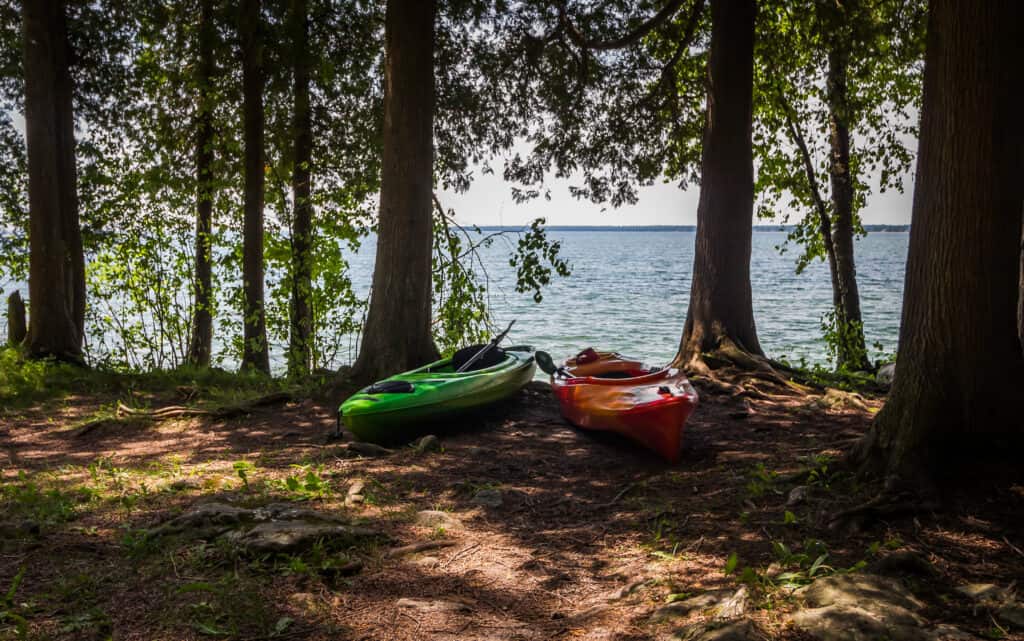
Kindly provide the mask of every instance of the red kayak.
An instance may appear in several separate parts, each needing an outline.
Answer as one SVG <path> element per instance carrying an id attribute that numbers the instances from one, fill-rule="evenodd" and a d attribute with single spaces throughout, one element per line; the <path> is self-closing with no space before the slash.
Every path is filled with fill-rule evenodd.
<path id="1" fill-rule="evenodd" d="M 615 353 L 599 352 L 589 349 L 568 360 L 551 381 L 563 418 L 580 428 L 614 432 L 627 437 L 654 451 L 669 462 L 679 462 L 684 425 L 698 402 L 697 393 L 680 370 L 671 368 L 650 371 L 638 360 L 625 358 Z"/>

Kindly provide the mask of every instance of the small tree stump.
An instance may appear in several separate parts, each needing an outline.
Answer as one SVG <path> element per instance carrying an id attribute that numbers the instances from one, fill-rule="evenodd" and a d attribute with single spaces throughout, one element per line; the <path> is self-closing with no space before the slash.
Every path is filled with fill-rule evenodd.
<path id="1" fill-rule="evenodd" d="M 14 291 L 7 299 L 8 343 L 13 346 L 20 344 L 24 341 L 27 334 L 27 329 L 25 305 L 18 291 Z"/>

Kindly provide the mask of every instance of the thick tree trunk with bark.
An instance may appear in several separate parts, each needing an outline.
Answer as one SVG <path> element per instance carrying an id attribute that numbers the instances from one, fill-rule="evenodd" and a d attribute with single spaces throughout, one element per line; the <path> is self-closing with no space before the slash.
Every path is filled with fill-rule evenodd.
<path id="1" fill-rule="evenodd" d="M 1024 236 L 1022 236 L 1021 248 L 1020 271 L 1020 291 L 1018 305 L 1018 332 L 1022 347 L 1024 351 Z"/>
<path id="2" fill-rule="evenodd" d="M 1019 294 L 1021 207 L 1024 200 L 1024 132 L 1019 119 L 1022 90 L 1020 61 L 1024 59 L 1024 6 L 1016 0 L 992 0 L 981 3 L 933 0 L 930 8 L 920 140 L 896 377 L 888 401 L 869 433 L 854 452 L 869 472 L 882 472 L 909 483 L 956 477 L 956 471 L 982 454 L 1017 453 L 999 441 L 1020 438 L 1023 430 L 1017 401 L 1024 386 L 1024 363 L 1017 334 L 1016 311 Z"/>
<path id="3" fill-rule="evenodd" d="M 676 364 L 699 367 L 704 353 L 717 352 L 740 364 L 752 365 L 751 355 L 762 356 L 753 316 L 750 271 L 753 205 L 752 98 L 754 21 L 756 10 L 754 0 L 711 0 L 712 32 L 708 72 L 707 118 L 703 141 L 701 189 L 697 215 L 698 221 L 691 293 L 686 323 Z"/>
<path id="4" fill-rule="evenodd" d="M 838 366 L 854 370 L 869 370 L 871 365 L 867 358 L 854 259 L 854 185 L 850 171 L 849 110 L 847 95 L 847 72 L 849 51 L 845 42 L 834 42 L 828 57 L 827 98 L 829 109 L 831 197 L 833 206 L 832 227 L 829 231 L 835 258 L 829 262 L 833 271 L 834 305 L 840 338 L 837 352 Z"/>
<path id="5" fill-rule="evenodd" d="M 389 0 L 386 11 L 385 42 L 385 83 L 382 176 L 376 257 L 370 306 L 354 374 L 357 380 L 369 380 L 424 364 L 438 355 L 431 333 L 431 262 L 432 240 L 433 146 L 432 134 L 435 99 L 433 59 L 436 0 Z"/>
<path id="6" fill-rule="evenodd" d="M 269 373 L 269 356 L 265 318 L 264 299 L 263 211 L 264 207 L 264 137 L 262 33 L 260 0 L 241 0 L 240 33 L 242 47 L 244 134 L 244 193 L 243 250 L 243 333 L 244 341 L 242 367 Z"/>
<path id="7" fill-rule="evenodd" d="M 312 140 L 310 104 L 307 0 L 291 0 L 291 7 L 294 92 L 294 164 L 292 182 L 294 208 L 292 226 L 292 285 L 290 311 L 290 340 L 288 366 L 290 375 L 301 376 L 310 372 L 312 356 L 313 326 L 312 307 L 312 258 L 311 254 L 312 232 L 311 174 Z"/>
<path id="8" fill-rule="evenodd" d="M 28 155 L 30 228 L 29 323 L 28 350 L 32 356 L 49 356 L 81 363 L 84 328 L 85 296 L 84 257 L 79 223 L 70 55 L 63 0 L 26 0 L 22 4 L 25 87 L 25 123 Z"/>
<path id="9" fill-rule="evenodd" d="M 188 361 L 193 365 L 203 367 L 209 366 L 212 352 L 212 257 L 211 253 L 213 196 L 212 190 L 213 170 L 213 121 L 211 91 L 211 83 L 214 70 L 214 29 L 212 0 L 201 0 L 198 33 L 198 58 L 196 70 L 196 83 L 198 87 L 196 129 L 196 224 L 194 290 L 194 304 Z"/>

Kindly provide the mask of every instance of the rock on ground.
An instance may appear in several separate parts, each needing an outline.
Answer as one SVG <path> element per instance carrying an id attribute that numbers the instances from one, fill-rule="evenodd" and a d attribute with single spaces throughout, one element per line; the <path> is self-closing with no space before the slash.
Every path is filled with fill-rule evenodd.
<path id="1" fill-rule="evenodd" d="M 503 496 L 501 491 L 496 489 L 484 489 L 477 492 L 471 500 L 472 503 L 480 506 L 494 508 L 500 507 L 503 503 Z"/>
<path id="2" fill-rule="evenodd" d="M 378 532 L 370 529 L 332 523 L 314 523 L 306 521 L 272 521 L 259 524 L 249 529 L 229 532 L 224 538 L 250 554 L 285 553 L 308 548 L 320 540 L 331 545 L 352 543 L 360 539 L 378 537 Z"/>
<path id="3" fill-rule="evenodd" d="M 292 552 L 310 547 L 318 541 L 323 540 L 330 544 L 341 542 L 348 544 L 359 538 L 380 537 L 380 533 L 371 529 L 347 525 L 336 515 L 287 504 L 275 503 L 253 509 L 242 508 L 223 503 L 210 502 L 194 505 L 187 511 L 150 531 L 150 536 L 161 536 L 169 534 L 186 533 L 201 537 L 222 536 L 243 551 L 254 554 Z"/>
<path id="4" fill-rule="evenodd" d="M 932 627 L 921 615 L 926 606 L 897 581 L 891 578 L 867 574 L 839 574 L 823 578 L 796 592 L 807 607 L 795 613 L 791 621 L 795 627 L 821 641 L 876 641 L 881 638 L 893 641 L 935 641 L 972 637 L 950 626 Z"/>
<path id="5" fill-rule="evenodd" d="M 455 516 L 447 512 L 436 510 L 424 510 L 417 513 L 415 524 L 426 527 L 441 527 L 447 530 L 456 530 L 464 528 L 462 522 Z"/>
<path id="6" fill-rule="evenodd" d="M 426 435 L 416 441 L 413 447 L 419 453 L 423 453 L 435 451 L 439 451 L 441 447 L 440 441 L 436 435 Z"/>
<path id="7" fill-rule="evenodd" d="M 708 625 L 702 625 L 690 626 L 676 633 L 674 638 L 683 641 L 760 641 L 765 637 L 759 633 L 756 626 L 750 620 L 741 620 L 723 624 L 719 623 Z"/>

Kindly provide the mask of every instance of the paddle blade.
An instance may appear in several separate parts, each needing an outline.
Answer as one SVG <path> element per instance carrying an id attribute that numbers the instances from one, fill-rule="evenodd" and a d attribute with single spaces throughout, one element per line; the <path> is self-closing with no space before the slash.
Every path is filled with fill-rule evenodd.
<path id="1" fill-rule="evenodd" d="M 541 351 L 535 351 L 534 357 L 538 367 L 544 372 L 550 375 L 554 375 L 557 370 L 557 367 L 553 361 L 552 357 L 547 352 Z"/>

